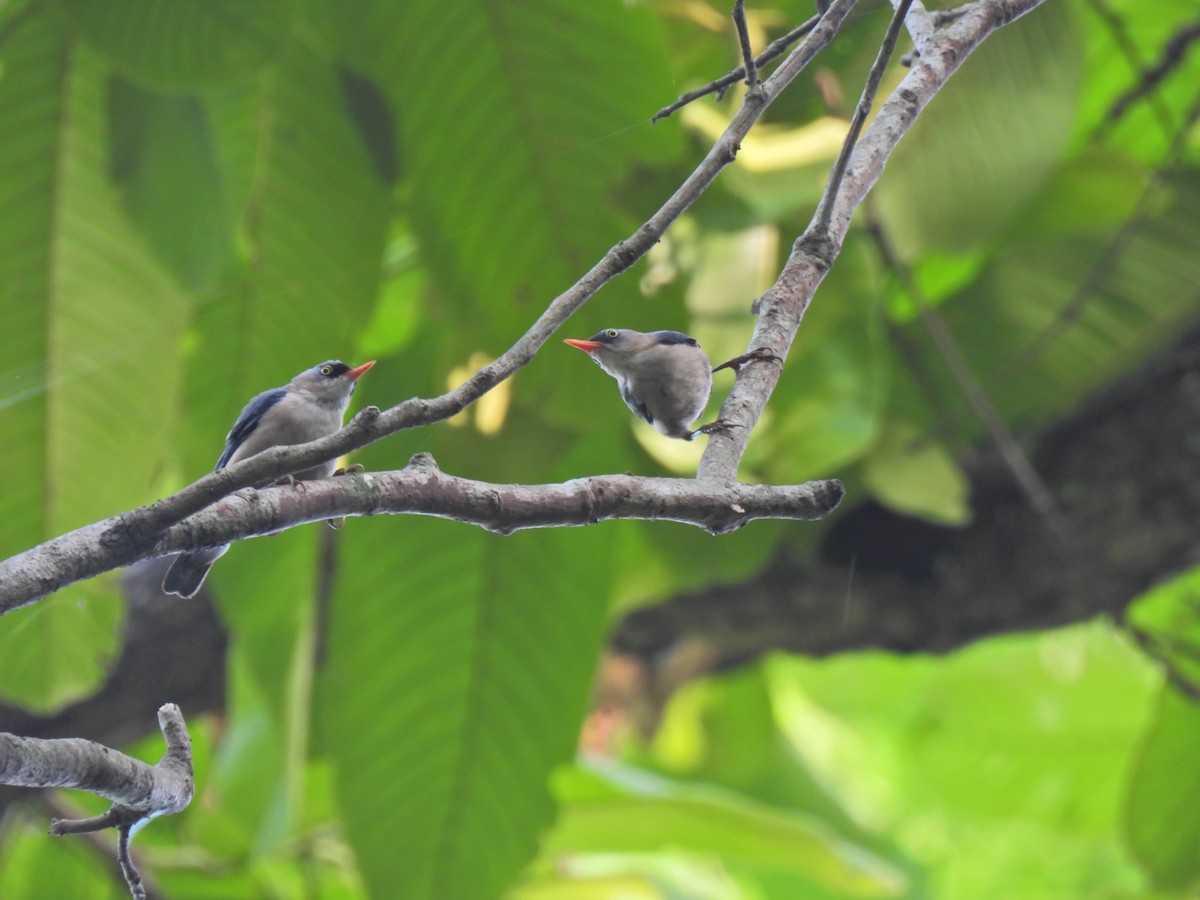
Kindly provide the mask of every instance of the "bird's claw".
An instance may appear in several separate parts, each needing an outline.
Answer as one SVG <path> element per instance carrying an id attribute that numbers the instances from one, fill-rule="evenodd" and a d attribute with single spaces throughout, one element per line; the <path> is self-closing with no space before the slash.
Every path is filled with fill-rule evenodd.
<path id="1" fill-rule="evenodd" d="M 702 426 L 694 430 L 691 434 L 692 438 L 697 434 L 710 435 L 719 431 L 727 430 L 741 426 L 731 420 L 719 419 L 711 423 Z"/>
<path id="2" fill-rule="evenodd" d="M 325 521 L 329 528 L 336 530 L 342 529 L 346 522 L 346 517 L 344 516 L 328 519 Z"/>
<path id="3" fill-rule="evenodd" d="M 336 477 L 345 475 L 361 473 L 365 471 L 365 467 L 361 464 L 352 464 L 345 467 L 339 467 L 333 472 L 332 477 Z"/>
<path id="4" fill-rule="evenodd" d="M 287 474 L 277 479 L 274 486 L 294 486 L 298 483 L 296 478 L 291 474 Z"/>
<path id="5" fill-rule="evenodd" d="M 767 347 L 760 347 L 724 362 L 713 368 L 713 374 L 723 369 L 729 368 L 738 373 L 743 365 L 753 362 L 765 362 L 772 361 L 782 363 L 781 358 L 776 355 Z"/>

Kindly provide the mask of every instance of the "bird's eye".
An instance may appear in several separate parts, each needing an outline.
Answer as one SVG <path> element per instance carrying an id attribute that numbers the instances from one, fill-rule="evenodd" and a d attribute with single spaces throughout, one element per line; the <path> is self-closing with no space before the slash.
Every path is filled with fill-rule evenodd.
<path id="1" fill-rule="evenodd" d="M 320 374 L 324 376 L 331 376 L 333 369 L 331 365 L 326 364 L 320 367 Z"/>
<path id="2" fill-rule="evenodd" d="M 619 333 L 617 329 L 609 329 L 605 331 L 605 336 L 613 339 L 617 338 Z"/>

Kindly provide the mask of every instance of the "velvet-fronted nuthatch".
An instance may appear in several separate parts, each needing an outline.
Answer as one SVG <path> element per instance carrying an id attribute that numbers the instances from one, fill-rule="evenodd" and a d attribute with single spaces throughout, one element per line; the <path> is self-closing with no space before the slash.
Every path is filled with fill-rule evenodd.
<path id="1" fill-rule="evenodd" d="M 374 365 L 373 360 L 353 368 L 339 361 L 330 360 L 298 374 L 286 385 L 259 394 L 245 406 L 226 438 L 225 448 L 213 470 L 219 470 L 275 446 L 306 443 L 335 433 L 342 427 L 343 418 L 358 379 Z M 228 549 L 228 544 L 211 549 L 180 554 L 167 571 L 162 586 L 164 593 L 190 598 L 198 592 L 210 568 Z M 294 480 L 309 480 L 329 477 L 334 473 L 336 462 L 332 460 L 291 475 Z"/>
<path id="2" fill-rule="evenodd" d="M 627 329 L 605 329 L 587 340 L 566 339 L 566 343 L 589 354 L 602 369 L 616 379 L 624 402 L 636 414 L 665 436 L 691 441 L 696 434 L 708 434 L 729 426 L 722 419 L 692 430 L 691 425 L 704 411 L 711 390 L 713 370 L 707 356 L 694 338 L 680 332 L 667 330 L 645 333 Z"/>

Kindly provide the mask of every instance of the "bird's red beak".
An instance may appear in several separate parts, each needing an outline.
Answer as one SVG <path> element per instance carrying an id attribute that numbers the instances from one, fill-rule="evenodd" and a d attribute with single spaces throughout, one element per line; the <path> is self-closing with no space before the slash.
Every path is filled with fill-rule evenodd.
<path id="1" fill-rule="evenodd" d="M 564 343 L 590 354 L 601 346 L 601 342 L 588 340 L 564 339 Z"/>
<path id="2" fill-rule="evenodd" d="M 351 381 L 355 381 L 359 378 L 375 365 L 376 361 L 372 360 L 363 364 L 344 373 L 343 377 L 350 379 Z"/>

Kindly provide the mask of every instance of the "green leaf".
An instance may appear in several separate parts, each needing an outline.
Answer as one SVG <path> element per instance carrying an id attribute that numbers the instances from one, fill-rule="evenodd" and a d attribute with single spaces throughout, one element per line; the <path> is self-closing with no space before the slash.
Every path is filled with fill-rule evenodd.
<path id="1" fill-rule="evenodd" d="M 65 45 L 42 15 L 29 15 L 10 34 L 0 50 L 5 77 L 0 80 L 0 128 L 7 136 L 0 147 L 0 327 L 6 341 L 6 373 L 0 398 L 0 429 L 6 436 L 0 487 L 0 551 L 6 556 L 43 539 L 149 501 L 164 465 L 181 372 L 173 351 L 184 322 L 186 302 L 129 228 L 107 176 L 104 88 L 106 74 L 95 55 L 83 47 Z M 40 706 L 51 705 L 94 683 L 104 670 L 120 611 L 108 579 L 67 592 L 11 621 L 0 638 L 0 679 L 7 697 Z"/>
<path id="2" fill-rule="evenodd" d="M 1200 221 L 1194 212 L 1200 204 L 1200 180 L 1193 171 L 1168 174 L 1152 196 L 1143 215 L 1132 222 L 1128 238 L 1114 245 L 1115 224 L 1098 231 L 1092 201 L 1083 198 L 1076 206 L 1076 227 L 1068 232 L 1063 225 L 1068 197 L 1084 195 L 1073 169 L 1107 173 L 1105 195 L 1124 208 L 1131 209 L 1144 187 L 1143 178 L 1128 160 L 1102 153 L 1064 169 L 1032 206 L 1022 226 L 1006 235 L 999 252 L 974 283 L 944 306 L 946 318 L 971 366 L 1011 425 L 1046 420 L 1174 335 L 1180 324 L 1195 314 L 1195 286 L 1200 280 Z"/>
<path id="3" fill-rule="evenodd" d="M 903 894 L 907 880 L 903 873 L 887 862 L 833 835 L 820 822 L 802 815 L 782 812 L 712 787 L 677 783 L 636 770 L 607 766 L 595 769 L 593 774 L 620 787 L 620 795 L 604 797 L 594 789 L 586 789 L 587 798 L 566 803 L 555 827 L 544 839 L 542 853 L 547 866 L 560 854 L 656 852 L 667 849 L 716 856 L 730 863 L 799 874 L 845 897 L 889 897 Z"/>
<path id="4" fill-rule="evenodd" d="M 97 900 L 121 900 L 129 895 L 129 890 L 112 877 L 110 869 L 78 842 L 50 839 L 43 828 L 18 833 L 6 841 L 0 859 L 0 893 L 7 897 L 88 897 Z"/>
<path id="5" fill-rule="evenodd" d="M 1153 587 L 1126 609 L 1126 622 L 1138 631 L 1156 657 L 1169 665 L 1175 675 L 1194 687 L 1200 687 L 1200 567 L 1193 567 Z"/>
<path id="6" fill-rule="evenodd" d="M 1156 716 L 1134 761 L 1125 816 L 1125 836 L 1131 850 L 1158 887 L 1169 889 L 1195 888 L 1200 881 L 1200 768 L 1197 764 L 1197 749 L 1200 745 L 1200 704 L 1168 684 L 1163 690 Z"/>
<path id="7" fill-rule="evenodd" d="M 919 429 L 899 419 L 889 419 L 879 442 L 864 462 L 863 471 L 864 482 L 880 502 L 904 514 L 922 517 L 941 524 L 960 525 L 970 520 L 969 485 L 965 475 L 945 447 Z"/>
<path id="8" fill-rule="evenodd" d="M 226 433 L 242 407 L 253 395 L 286 382 L 298 372 L 331 357 L 351 361 L 376 299 L 390 202 L 345 108 L 335 73 L 328 63 L 297 47 L 263 76 L 257 93 L 233 91 L 210 94 L 205 99 L 222 168 L 232 197 L 244 197 L 243 238 L 250 263 L 239 282 L 215 291 L 198 310 L 198 338 L 189 372 L 186 472 L 194 478 L 214 465 Z"/>
<path id="9" fill-rule="evenodd" d="M 227 186 L 223 180 L 206 111 L 197 97 L 165 95 L 140 88 L 120 78 L 109 83 L 109 108 L 112 126 L 111 149 L 113 178 L 120 185 L 129 216 L 160 259 L 188 289 L 198 292 L 212 287 L 216 279 L 229 271 L 234 261 L 234 216 Z"/>
<path id="10" fill-rule="evenodd" d="M 986 40 L 923 112 L 888 163 L 887 172 L 874 190 L 881 214 L 904 258 L 929 249 L 959 253 L 994 235 L 1009 222 L 1061 162 L 1072 130 L 1084 75 L 1081 35 L 1067 4 L 1047 4 Z"/>
<path id="11" fill-rule="evenodd" d="M 295 0 L 180 0 L 123 0 L 117 4 L 101 0 L 60 0 L 71 26 L 104 55 L 109 65 L 148 86 L 168 88 L 193 88 L 223 83 L 248 73 L 268 59 L 281 39 L 295 6 Z"/>
<path id="12" fill-rule="evenodd" d="M 317 623 L 316 596 L 320 583 L 321 542 L 335 537 L 325 525 L 319 523 L 273 536 L 237 542 L 214 568 L 208 580 L 234 639 L 229 652 L 231 735 L 221 748 L 214 770 L 213 787 L 227 798 L 224 806 L 233 812 L 237 822 L 216 837 L 228 853 L 230 844 L 262 854 L 278 847 L 279 842 L 291 834 L 303 812 L 303 783 L 310 738 L 311 695 L 316 661 Z"/>
<path id="13" fill-rule="evenodd" d="M 524 532 L 503 539 L 457 524 L 421 518 L 353 521 L 344 530 L 339 580 L 329 623 L 327 661 L 320 675 L 320 721 L 334 766 L 348 832 L 365 879 L 376 897 L 497 897 L 535 852 L 537 834 L 551 822 L 553 809 L 546 781 L 552 769 L 572 757 L 603 635 L 610 568 L 607 533 L 600 529 Z"/>
<path id="14" fill-rule="evenodd" d="M 1146 705 L 1160 683 L 1154 668 L 1111 627 L 1095 623 L 1045 634 L 991 639 L 943 658 L 895 656 L 881 653 L 846 655 L 821 661 L 774 657 L 765 662 L 780 720 L 789 739 L 820 779 L 859 821 L 880 823 L 905 854 L 927 866 L 934 892 L 976 897 L 1008 895 L 1043 898 L 1085 896 L 1094 884 L 1129 885 L 1137 876 L 1117 840 L 1127 764 L 1146 723 Z"/>
<path id="15" fill-rule="evenodd" d="M 340 5 L 340 42 L 349 65 L 372 72 L 389 92 L 399 122 L 406 172 L 411 178 L 411 218 L 431 270 L 446 292 L 450 311 L 484 347 L 514 338 L 512 311 L 528 319 L 580 275 L 630 227 L 612 204 L 612 192 L 632 167 L 668 158 L 679 146 L 676 124 L 649 126 L 649 117 L 671 89 L 661 37 L 648 8 L 604 0 L 582 4 L 569 0 L 538 0 L 514 5 L 462 0 L 436 4 L 359 2 Z M 569 59 L 570 78 L 553 75 Z"/>

